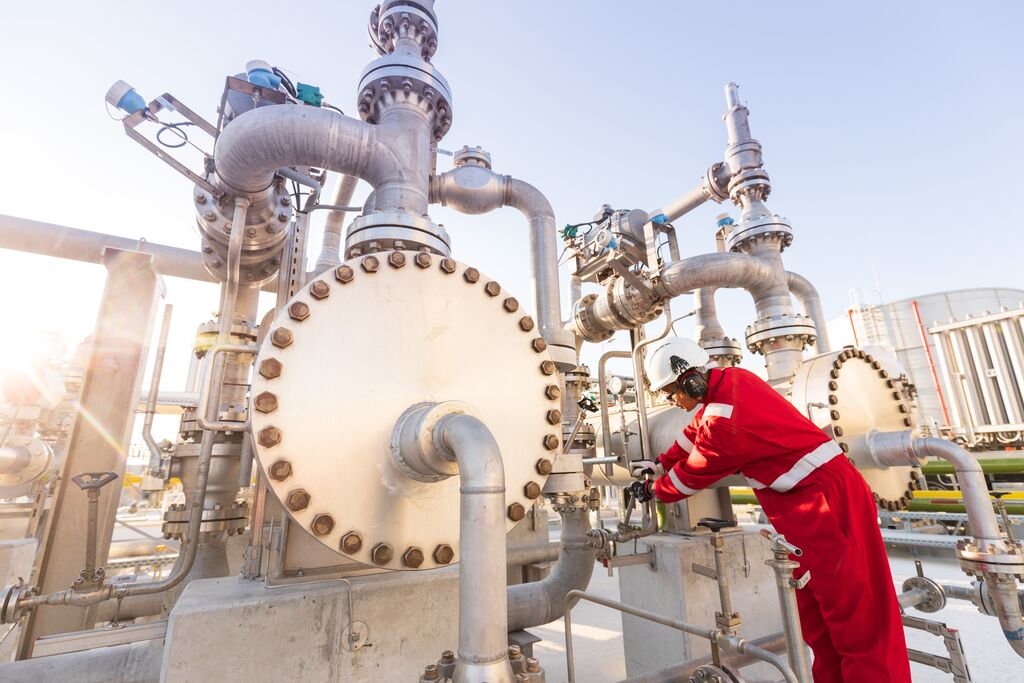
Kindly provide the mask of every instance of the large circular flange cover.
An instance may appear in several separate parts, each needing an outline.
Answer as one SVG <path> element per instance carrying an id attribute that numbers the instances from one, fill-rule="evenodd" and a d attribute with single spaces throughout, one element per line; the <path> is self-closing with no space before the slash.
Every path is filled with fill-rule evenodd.
<path id="1" fill-rule="evenodd" d="M 864 477 L 881 507 L 891 510 L 905 509 L 917 486 L 918 468 L 897 466 L 881 469 L 871 456 L 867 446 L 866 435 L 870 430 L 899 431 L 911 429 L 913 424 L 909 407 L 904 399 L 900 382 L 890 376 L 881 363 L 862 350 L 849 347 L 808 359 L 796 371 L 789 400 L 816 425 L 835 438 Z"/>
<path id="2" fill-rule="evenodd" d="M 550 424 L 552 412 L 560 409 L 558 377 L 534 322 L 520 307 L 517 300 L 477 270 L 447 258 L 411 251 L 392 251 L 352 259 L 304 286 L 277 316 L 266 333 L 256 362 L 250 411 L 256 454 L 266 480 L 295 522 L 333 550 L 359 562 L 391 569 L 429 569 L 459 560 L 459 476 L 434 482 L 417 481 L 403 473 L 393 460 L 390 443 L 396 422 L 411 405 L 427 402 L 461 401 L 469 405 L 489 428 L 503 453 L 508 531 L 534 502 L 532 497 L 546 479 L 535 467 L 539 459 L 554 459 L 559 451 L 561 424 Z"/>

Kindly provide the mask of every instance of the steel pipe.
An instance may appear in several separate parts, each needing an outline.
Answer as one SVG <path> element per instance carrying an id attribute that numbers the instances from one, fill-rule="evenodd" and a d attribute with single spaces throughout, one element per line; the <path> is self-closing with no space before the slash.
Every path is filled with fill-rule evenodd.
<path id="1" fill-rule="evenodd" d="M 70 680 L 79 683 L 157 683 L 160 679 L 164 642 L 160 640 L 147 640 L 134 643 L 6 663 L 2 665 L 3 683 L 65 683 Z"/>
<path id="2" fill-rule="evenodd" d="M 325 223 L 321 250 L 313 270 L 318 275 L 341 264 L 341 254 L 342 236 L 346 210 L 332 210 L 328 213 Z M 331 200 L 331 204 L 335 206 L 348 206 L 351 201 L 359 179 L 351 175 L 341 175 L 336 182 Z"/>
<path id="3" fill-rule="evenodd" d="M 598 376 L 602 438 L 603 455 L 607 457 L 612 454 L 610 421 L 608 411 L 608 395 L 606 366 L 608 361 L 613 358 L 631 358 L 632 354 L 627 351 L 620 351 L 612 350 L 603 354 L 598 361 Z"/>
<path id="4" fill-rule="evenodd" d="M 141 433 L 150 453 L 148 468 L 149 472 L 158 472 L 161 468 L 162 455 L 158 445 L 152 435 L 152 426 L 156 408 L 163 365 L 173 308 L 172 304 L 166 304 L 164 308 L 164 314 L 161 325 L 151 381 L 146 406 L 144 422 Z"/>
<path id="5" fill-rule="evenodd" d="M 703 254 L 687 258 L 670 264 L 664 268 L 655 287 L 655 291 L 664 298 L 672 298 L 701 287 L 742 288 L 757 296 L 773 284 L 774 276 L 771 265 L 757 258 L 743 254 L 728 252 Z"/>
<path id="6" fill-rule="evenodd" d="M 813 321 L 816 331 L 815 351 L 820 354 L 829 352 L 831 348 L 827 328 L 827 322 L 818 292 L 811 282 L 804 277 L 791 271 L 786 272 L 790 292 L 797 300 L 803 314 L 809 317 Z"/>
<path id="7" fill-rule="evenodd" d="M 217 177 L 230 189 L 243 194 L 259 193 L 270 186 L 279 168 L 292 166 L 313 166 L 351 175 L 365 180 L 375 187 L 387 180 L 401 177 L 403 169 L 391 145 L 385 142 L 382 128 L 337 113 L 331 110 L 312 107 L 280 105 L 255 108 L 237 117 L 220 133 L 213 153 Z"/>
<path id="8" fill-rule="evenodd" d="M 713 663 L 712 657 L 708 656 L 686 661 L 661 670 L 631 677 L 619 683 L 678 683 L 689 679 L 699 667 Z M 772 653 L 780 654 L 786 651 L 786 641 L 782 634 L 773 634 L 748 642 L 752 645 Z M 738 669 L 761 660 L 748 653 L 744 654 L 734 653 L 720 657 L 722 664 Z"/>

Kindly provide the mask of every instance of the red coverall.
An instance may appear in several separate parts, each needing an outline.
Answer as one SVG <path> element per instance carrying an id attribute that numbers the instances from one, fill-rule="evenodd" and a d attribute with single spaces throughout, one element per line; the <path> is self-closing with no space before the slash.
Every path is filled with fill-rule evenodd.
<path id="1" fill-rule="evenodd" d="M 797 577 L 810 570 L 811 578 L 806 587 L 796 593 L 804 638 L 813 651 L 813 676 L 816 683 L 910 683 L 911 679 L 902 622 L 891 573 L 877 521 L 876 505 L 864 479 L 842 454 L 838 445 L 758 376 L 740 368 L 710 370 L 708 395 L 679 440 L 659 459 L 666 472 L 653 485 L 659 501 L 677 502 L 736 472 L 747 478 L 773 527 L 803 551 Z"/>

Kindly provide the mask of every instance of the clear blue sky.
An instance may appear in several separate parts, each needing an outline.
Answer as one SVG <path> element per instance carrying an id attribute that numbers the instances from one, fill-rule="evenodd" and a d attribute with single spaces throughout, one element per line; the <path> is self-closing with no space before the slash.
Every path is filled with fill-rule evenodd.
<path id="1" fill-rule="evenodd" d="M 875 288 L 875 272 L 886 300 L 961 287 L 1023 285 L 1018 264 L 1022 246 L 1015 164 L 1024 152 L 1021 131 L 1024 4 L 1017 2 L 738 3 L 571 1 L 488 2 L 439 0 L 440 46 L 434 62 L 453 86 L 455 122 L 442 147 L 481 144 L 493 154 L 496 170 L 528 180 L 548 194 L 560 223 L 587 220 L 601 204 L 652 209 L 694 185 L 708 164 L 721 159 L 725 142 L 722 85 L 738 81 L 774 184 L 769 206 L 792 221 L 796 241 L 784 256 L 788 268 L 808 276 L 820 289 L 829 318 L 845 312 L 851 288 Z M 206 2 L 137 5 L 65 2 L 9 3 L 0 33 L 5 61 L 6 104 L 0 111 L 6 161 L 0 168 L 0 212 L 197 249 L 189 183 L 130 141 L 104 111 L 102 96 L 112 81 L 123 77 L 148 98 L 167 91 L 212 120 L 225 77 L 253 58 L 267 59 L 303 81 L 319 85 L 333 103 L 352 113 L 359 73 L 373 57 L 364 30 L 371 2 L 351 0 L 324 3 Z M 45 327 L 47 313 L 72 335 L 89 330 L 103 269 L 0 252 L 0 284 L 14 324 Z M 499 280 L 522 299 L 529 298 L 527 237 L 521 217 L 510 208 L 485 217 L 459 216 L 438 208 L 432 215 L 452 233 L 454 254 Z M 217 300 L 213 288 L 171 281 L 171 297 L 181 308 L 173 339 L 183 347 Z M 679 227 L 686 255 L 712 250 L 714 215 L 731 207 L 711 204 L 684 218 Z M 754 311 L 742 293 L 723 293 L 719 306 L 727 332 L 740 338 Z M 16 294 L 31 283 L 35 297 L 31 305 Z M 675 306 L 680 313 L 691 309 L 684 299 Z"/>

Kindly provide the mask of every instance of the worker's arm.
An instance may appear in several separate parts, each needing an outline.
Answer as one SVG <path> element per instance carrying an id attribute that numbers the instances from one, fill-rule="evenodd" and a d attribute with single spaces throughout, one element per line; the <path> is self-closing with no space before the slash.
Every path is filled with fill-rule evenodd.
<path id="1" fill-rule="evenodd" d="M 730 447 L 731 428 L 727 425 L 718 424 L 708 428 L 706 424 L 699 430 L 694 446 L 687 457 L 678 461 L 670 468 L 666 468 L 666 474 L 656 480 L 654 484 L 654 492 L 657 498 L 664 502 L 678 502 L 712 485 L 721 479 L 738 471 L 746 461 L 745 457 L 736 455 L 737 451 Z"/>
<path id="2" fill-rule="evenodd" d="M 693 448 L 693 442 L 697 437 L 697 430 L 692 421 L 684 428 L 683 433 L 670 447 L 667 451 L 659 456 L 658 460 L 666 472 L 667 472 L 679 462 L 685 460 L 688 456 Z"/>

